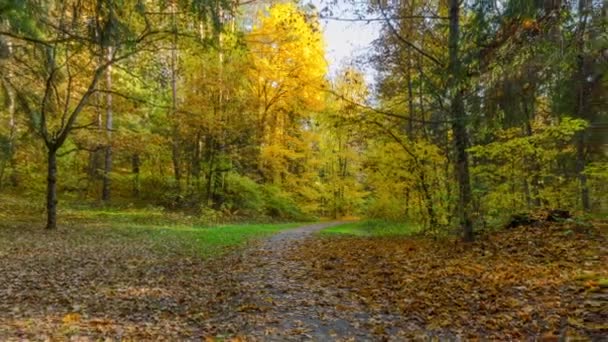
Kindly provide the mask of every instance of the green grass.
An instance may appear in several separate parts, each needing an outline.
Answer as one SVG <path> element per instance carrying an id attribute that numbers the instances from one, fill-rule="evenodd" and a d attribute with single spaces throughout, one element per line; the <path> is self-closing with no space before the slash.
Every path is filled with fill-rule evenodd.
<path id="1" fill-rule="evenodd" d="M 180 225 L 168 226 L 152 226 L 137 224 L 115 225 L 109 228 L 129 240 L 146 239 L 158 249 L 174 250 L 182 253 L 191 254 L 207 257 L 220 255 L 233 248 L 242 246 L 254 240 L 266 237 L 284 230 L 303 225 L 300 223 L 283 223 L 279 224 L 247 224 L 225 225 L 209 227 L 184 226 Z"/>
<path id="2" fill-rule="evenodd" d="M 48 239 L 52 240 L 56 239 L 67 248 L 82 248 L 97 244 L 112 245 L 124 245 L 128 248 L 142 249 L 161 254 L 183 254 L 206 257 L 216 256 L 235 248 L 241 247 L 254 240 L 269 236 L 284 230 L 302 225 L 302 223 L 255 223 L 214 225 L 197 216 L 163 210 L 162 208 L 107 208 L 62 204 L 59 211 L 59 228 L 57 232 L 48 232 L 43 229 L 45 220 L 44 209 L 39 203 L 12 196 L 0 195 L 0 247 L 9 246 L 17 240 L 25 247 L 39 248 L 35 245 Z M 39 240 L 33 239 L 34 234 Z"/>
<path id="3" fill-rule="evenodd" d="M 152 224 L 148 225 L 137 223 L 119 223 L 100 220 L 61 225 L 57 231 L 46 231 L 41 224 L 30 224 L 26 226 L 22 223 L 14 227 L 10 222 L 0 222 L 0 256 L 3 249 L 16 245 L 22 246 L 24 250 L 46 250 L 51 245 L 57 244 L 55 248 L 71 250 L 76 249 L 89 249 L 120 248 L 147 251 L 152 255 L 162 256 L 179 255 L 205 258 L 219 256 L 236 248 L 240 248 L 255 240 L 263 238 L 287 229 L 303 225 L 299 223 L 263 224 L 246 224 L 224 225 L 212 227 L 201 227 L 177 224 L 165 226 Z"/>
<path id="4" fill-rule="evenodd" d="M 411 224 L 378 220 L 367 220 L 363 221 L 351 222 L 321 230 L 321 234 L 330 235 L 345 235 L 369 237 L 400 236 L 412 235 L 420 231 L 419 227 Z"/>

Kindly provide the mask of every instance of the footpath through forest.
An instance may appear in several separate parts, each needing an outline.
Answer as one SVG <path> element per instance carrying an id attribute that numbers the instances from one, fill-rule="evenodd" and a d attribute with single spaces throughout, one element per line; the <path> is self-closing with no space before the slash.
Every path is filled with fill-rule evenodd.
<path id="1" fill-rule="evenodd" d="M 608 335 L 608 244 L 605 225 L 589 226 L 570 221 L 523 226 L 479 236 L 475 243 L 466 244 L 455 238 L 438 241 L 424 237 L 392 237 L 382 238 L 331 236 L 315 233 L 336 223 L 319 223 L 285 231 L 219 257 L 207 259 L 185 253 L 168 239 L 145 240 L 141 234 L 131 239 L 127 232 L 96 228 L 68 227 L 52 234 L 30 226 L 4 227 L 0 236 L 0 339 L 4 341 L 21 340 L 198 340 L 210 338 L 262 341 L 307 340 L 326 341 L 413 340 L 434 337 L 453 339 L 526 340 L 601 339 Z"/>
<path id="2" fill-rule="evenodd" d="M 310 278 L 307 264 L 312 260 L 302 260 L 293 256 L 300 244 L 313 234 L 325 228 L 339 224 L 341 222 L 332 222 L 305 226 L 283 232 L 273 236 L 258 247 L 250 250 L 239 256 L 237 261 L 232 265 L 238 265 L 234 271 L 237 286 L 233 298 L 222 315 L 218 316 L 218 325 L 229 331 L 234 331 L 251 339 L 262 340 L 297 340 L 308 339 L 320 341 L 337 340 L 374 340 L 374 327 L 379 323 L 392 323 L 395 327 L 402 322 L 398 316 L 383 314 L 372 314 L 359 302 L 350 297 L 346 288 L 326 287 Z M 400 328 L 411 330 L 412 326 L 406 325 Z"/>
<path id="3" fill-rule="evenodd" d="M 332 224 L 312 225 L 281 233 L 232 260 L 229 269 L 234 278 L 231 296 L 214 324 L 220 331 L 231 332 L 250 340 L 338 340 L 343 341 L 452 339 L 485 338 L 493 340 L 534 339 L 553 341 L 568 339 L 601 339 L 608 336 L 608 268 L 608 247 L 605 228 L 570 222 L 539 222 L 481 236 L 474 244 L 464 244 L 458 240 L 436 241 L 420 237 L 405 237 L 371 238 L 320 236 L 311 234 Z"/>

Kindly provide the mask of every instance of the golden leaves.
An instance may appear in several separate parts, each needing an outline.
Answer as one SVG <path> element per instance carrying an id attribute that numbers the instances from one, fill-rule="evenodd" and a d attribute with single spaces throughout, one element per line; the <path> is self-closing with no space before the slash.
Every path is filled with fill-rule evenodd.
<path id="1" fill-rule="evenodd" d="M 329 238 L 306 243 L 292 256 L 307 260 L 312 277 L 318 279 L 324 287 L 338 286 L 349 289 L 350 295 L 371 310 L 402 315 L 402 320 L 421 318 L 426 328 L 441 334 L 450 332 L 473 338 L 515 339 L 540 335 L 550 341 L 555 332 L 568 331 L 570 335 L 598 336 L 597 326 L 605 317 L 598 313 L 605 305 L 600 299 L 607 294 L 600 293 L 602 281 L 608 272 L 603 265 L 607 258 L 606 251 L 599 246 L 606 243 L 606 235 L 594 228 L 573 238 L 562 233 L 570 228 L 566 223 L 535 228 L 527 227 L 490 235 L 471 245 L 464 245 L 447 240 L 435 242 L 424 239 L 411 239 Z M 585 278 L 576 277 L 582 268 L 588 270 Z M 567 317 L 579 325 L 563 323 Z"/>
<path id="2" fill-rule="evenodd" d="M 68 313 L 70 314 L 66 314 L 62 319 L 62 322 L 67 325 L 80 322 L 81 318 L 81 315 L 77 313 Z"/>

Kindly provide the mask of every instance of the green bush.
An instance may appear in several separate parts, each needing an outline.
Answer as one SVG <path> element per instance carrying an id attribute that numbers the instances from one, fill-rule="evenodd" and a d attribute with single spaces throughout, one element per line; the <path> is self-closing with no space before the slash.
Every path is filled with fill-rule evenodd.
<path id="1" fill-rule="evenodd" d="M 271 185 L 266 185 L 262 187 L 264 195 L 264 213 L 268 216 L 275 218 L 301 221 L 306 220 L 302 211 L 291 197 L 281 191 L 278 187 Z"/>
<path id="2" fill-rule="evenodd" d="M 261 186 L 251 179 L 233 172 L 227 174 L 225 179 L 226 183 L 224 194 L 225 201 L 224 205 L 231 208 L 245 211 L 250 214 L 256 214 L 262 211 L 264 206 L 264 195 Z"/>
<path id="3" fill-rule="evenodd" d="M 399 200 L 389 195 L 384 195 L 377 198 L 373 198 L 370 200 L 368 202 L 365 209 L 366 216 L 372 219 L 380 219 L 392 221 L 399 221 L 404 220 L 405 216 L 405 210 L 401 204 Z"/>

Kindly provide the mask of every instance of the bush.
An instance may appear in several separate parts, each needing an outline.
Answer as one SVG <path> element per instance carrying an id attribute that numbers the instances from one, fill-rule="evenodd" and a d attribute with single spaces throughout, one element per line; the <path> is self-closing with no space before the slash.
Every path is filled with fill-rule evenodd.
<path id="1" fill-rule="evenodd" d="M 240 175 L 236 173 L 229 173 L 226 177 L 226 187 L 224 193 L 224 197 L 225 201 L 224 205 L 232 209 L 243 210 L 254 215 L 259 213 L 263 210 L 264 204 L 264 194 L 261 186 L 251 179 L 245 176 Z"/>
<path id="2" fill-rule="evenodd" d="M 295 220 L 302 221 L 306 220 L 305 216 L 293 199 L 281 191 L 278 187 L 271 185 L 267 185 L 262 187 L 264 194 L 264 203 L 265 201 L 264 210 L 265 214 L 271 217 L 290 220 Z"/>
<path id="3" fill-rule="evenodd" d="M 366 216 L 372 219 L 380 219 L 394 221 L 401 221 L 405 219 L 405 208 L 401 205 L 399 200 L 389 195 L 384 195 L 377 198 L 373 198 L 367 203 L 366 210 Z"/>
<path id="4" fill-rule="evenodd" d="M 222 213 L 211 208 L 204 206 L 203 205 L 200 209 L 199 220 L 205 224 L 208 225 L 216 225 L 222 223 L 223 221 Z"/>

